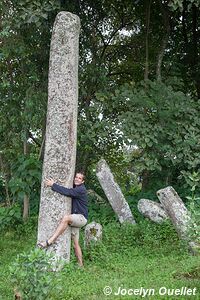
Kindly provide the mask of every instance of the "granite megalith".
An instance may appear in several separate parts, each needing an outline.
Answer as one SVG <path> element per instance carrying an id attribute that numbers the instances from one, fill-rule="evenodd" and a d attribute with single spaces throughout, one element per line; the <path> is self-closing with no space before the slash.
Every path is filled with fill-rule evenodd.
<path id="1" fill-rule="evenodd" d="M 57 227 L 59 222 L 65 214 L 71 214 L 71 199 L 61 195 L 44 186 L 45 179 L 52 178 L 58 182 L 69 188 L 73 186 L 73 181 L 75 169 L 76 155 L 77 125 L 78 89 L 78 58 L 80 21 L 77 15 L 67 12 L 60 12 L 56 17 L 53 28 L 50 50 L 49 72 L 48 85 L 48 101 L 44 158 L 41 188 L 41 194 L 38 227 L 38 243 L 44 241 L 51 236 Z M 71 233 L 69 227 L 67 231 L 59 237 L 55 243 L 49 247 L 49 251 L 54 252 L 56 257 L 62 258 L 69 262 L 70 258 L 70 251 Z"/>

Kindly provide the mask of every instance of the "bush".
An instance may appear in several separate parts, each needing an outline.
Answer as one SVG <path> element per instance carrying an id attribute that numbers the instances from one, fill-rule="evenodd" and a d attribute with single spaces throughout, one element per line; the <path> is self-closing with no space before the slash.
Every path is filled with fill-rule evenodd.
<path id="1" fill-rule="evenodd" d="M 17 225 L 22 223 L 21 210 L 20 206 L 18 205 L 14 205 L 10 207 L 0 207 L 0 230 L 6 229 L 7 228 L 14 227 Z"/>
<path id="2" fill-rule="evenodd" d="M 51 291 L 53 278 L 52 268 L 53 259 L 52 254 L 49 254 L 40 249 L 35 249 L 28 253 L 23 253 L 18 255 L 16 260 L 10 268 L 11 278 L 11 282 L 13 283 L 14 287 L 21 295 L 23 300 L 40 300 L 49 299 L 49 295 Z"/>
<path id="3" fill-rule="evenodd" d="M 15 232 L 16 236 L 20 238 L 22 236 L 27 236 L 27 235 L 31 236 L 31 235 L 35 236 L 37 235 L 37 231 L 38 217 L 36 216 L 31 216 L 25 223 L 23 220 L 23 223 L 17 224 L 18 225 L 14 228 L 15 230 Z"/>

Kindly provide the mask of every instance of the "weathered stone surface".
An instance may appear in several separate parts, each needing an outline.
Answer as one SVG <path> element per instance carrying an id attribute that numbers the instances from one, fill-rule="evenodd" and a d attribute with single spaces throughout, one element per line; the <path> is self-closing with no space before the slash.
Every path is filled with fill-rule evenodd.
<path id="1" fill-rule="evenodd" d="M 90 222 L 85 228 L 85 235 L 84 244 L 87 248 L 89 246 L 91 242 L 95 242 L 95 243 L 101 240 L 102 238 L 102 228 L 101 224 L 94 222 Z"/>
<path id="2" fill-rule="evenodd" d="M 139 199 L 137 207 L 141 214 L 142 214 L 149 219 L 157 223 L 161 223 L 167 219 L 168 217 L 166 213 L 161 204 L 158 203 L 154 201 L 147 199 Z"/>
<path id="3" fill-rule="evenodd" d="M 117 215 L 119 219 L 120 223 L 127 222 L 135 224 L 135 221 L 129 206 L 123 195 L 119 186 L 115 181 L 110 169 L 108 165 L 104 159 L 102 159 L 98 162 L 96 172 L 99 181 L 113 209 Z"/>
<path id="4" fill-rule="evenodd" d="M 78 87 L 78 58 L 79 38 L 80 22 L 77 16 L 67 12 L 60 12 L 57 16 L 54 24 L 51 42 L 49 70 L 48 101 L 45 149 L 41 190 L 41 196 L 39 217 L 38 230 L 38 242 L 44 241 L 52 235 L 58 225 L 61 218 L 67 213 L 71 213 L 71 200 L 53 191 L 49 188 L 44 187 L 44 180 L 47 178 L 53 178 L 67 187 L 72 187 L 75 168 L 76 152 L 77 126 Z M 60 236 L 54 245 L 50 247 L 50 251 L 54 251 L 57 257 L 61 257 L 69 261 L 70 257 L 70 248 L 71 236 L 69 227 L 67 232 Z"/>
<path id="5" fill-rule="evenodd" d="M 170 218 L 173 224 L 174 225 L 179 236 L 184 239 L 188 239 L 188 233 L 189 225 L 191 221 L 189 214 L 189 213 L 183 202 L 173 187 L 170 186 L 165 188 L 158 191 L 157 190 L 157 195 L 161 203 L 167 214 Z"/>
<path id="6" fill-rule="evenodd" d="M 189 244 L 189 250 L 190 254 L 194 255 L 195 256 L 200 255 L 200 244 L 196 242 L 190 241 Z"/>

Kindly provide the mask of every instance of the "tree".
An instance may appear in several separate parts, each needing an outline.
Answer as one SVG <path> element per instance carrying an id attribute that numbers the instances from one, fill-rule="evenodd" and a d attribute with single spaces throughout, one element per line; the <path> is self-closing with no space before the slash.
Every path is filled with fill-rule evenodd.
<path id="1" fill-rule="evenodd" d="M 13 179 L 16 175 L 13 171 L 17 158 L 22 156 L 26 157 L 27 162 L 26 166 L 28 166 L 33 154 L 38 155 L 44 138 L 45 116 L 47 92 L 46 93 L 48 58 L 48 50 L 47 45 L 50 42 L 46 38 L 47 44 L 43 37 L 45 33 L 50 38 L 50 33 L 49 26 L 45 26 L 45 22 L 49 8 L 45 5 L 41 7 L 38 1 L 38 6 L 30 1 L 25 4 L 22 0 L 17 3 L 15 1 L 3 2 L 0 7 L 1 11 L 1 55 L 0 68 L 3 75 L 0 86 L 1 90 L 1 104 L 0 113 L 1 127 L 0 132 L 1 140 L 2 164 L 8 166 L 3 169 L 3 175 L 6 180 L 5 188 L 7 189 L 9 180 L 12 180 L 12 188 L 14 183 Z M 24 192 L 24 218 L 28 218 L 29 206 L 29 195 Z M 33 17 L 33 11 L 37 12 L 37 16 Z M 7 190 L 7 195 L 11 192 Z M 46 9 L 46 15 L 43 13 Z"/>
<path id="2" fill-rule="evenodd" d="M 11 166 L 15 161 L 15 155 L 22 154 L 28 141 L 27 159 L 33 153 L 42 158 L 45 133 L 49 47 L 52 27 L 56 14 L 61 10 L 66 10 L 76 14 L 81 18 L 79 74 L 79 106 L 77 166 L 92 174 L 92 169 L 101 156 L 105 156 L 112 168 L 117 164 L 122 168 L 123 154 L 124 134 L 117 129 L 119 116 L 128 111 L 129 107 L 124 99 L 131 89 L 145 79 L 162 81 L 167 86 L 172 86 L 174 92 L 180 91 L 189 96 L 188 105 L 194 98 L 198 104 L 199 96 L 199 51 L 199 16 L 198 1 L 182 0 L 162 1 L 158 0 L 150 1 L 113 0 L 107 1 L 75 0 L 63 1 L 22 1 L 2 1 L 0 5 L 1 15 L 1 37 L 0 68 L 2 76 L 0 89 L 1 93 L 0 119 L 2 124 L 1 139 L 2 160 L 4 165 L 3 178 L 11 178 Z M 118 96 L 123 89 L 124 97 Z M 147 94 L 149 86 L 146 81 Z"/>
<path id="3" fill-rule="evenodd" d="M 137 145 L 137 156 L 132 156 L 132 164 L 138 168 L 138 173 L 142 176 L 143 182 L 143 187 L 148 187 L 150 182 L 160 181 L 164 184 L 177 184 L 177 179 L 184 171 L 188 171 L 192 172 L 199 169 L 200 165 L 199 152 L 200 124 L 198 116 L 199 114 L 199 109 L 196 101 L 169 86 L 157 81 L 151 82 L 149 80 L 147 89 L 146 84 L 138 87 L 123 87 L 117 97 L 122 98 L 126 104 L 126 110 L 122 112 L 118 119 L 118 123 L 127 140 L 127 144 Z"/>

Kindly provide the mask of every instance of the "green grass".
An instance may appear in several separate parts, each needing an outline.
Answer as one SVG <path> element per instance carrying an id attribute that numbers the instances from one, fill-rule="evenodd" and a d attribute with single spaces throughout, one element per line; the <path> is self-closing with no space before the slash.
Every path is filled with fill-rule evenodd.
<path id="1" fill-rule="evenodd" d="M 49 288 L 49 295 L 47 299 L 63 300 L 68 299 L 74 300 L 85 299 L 89 300 L 118 299 L 151 299 L 155 300 L 160 299 L 200 299 L 200 268 L 199 257 L 189 255 L 185 246 L 179 240 L 174 230 L 169 224 L 157 225 L 144 220 L 137 225 L 127 225 L 121 226 L 115 222 L 103 226 L 103 238 L 101 243 L 88 249 L 84 249 L 84 258 L 85 266 L 83 270 L 77 267 L 75 258 L 73 254 L 71 261 L 61 272 L 52 273 L 52 282 Z M 0 281 L 0 299 L 5 300 L 9 300 L 13 299 L 13 287 L 10 281 L 9 266 L 11 266 L 19 253 L 26 251 L 28 252 L 35 247 L 35 233 L 21 235 L 17 234 L 13 231 L 9 231 L 1 236 L 0 249 L 1 274 Z M 164 296 L 159 295 L 159 289 L 164 286 L 168 289 L 180 289 L 184 287 L 197 289 L 196 296 Z M 126 295 L 122 296 L 113 295 L 120 287 L 126 289 L 153 289 L 156 293 L 145 297 L 134 295 L 130 296 Z M 103 291 L 105 286 L 110 286 L 114 292 L 109 296 L 104 296 Z M 83 243 L 83 234 L 81 237 L 81 243 Z"/>

